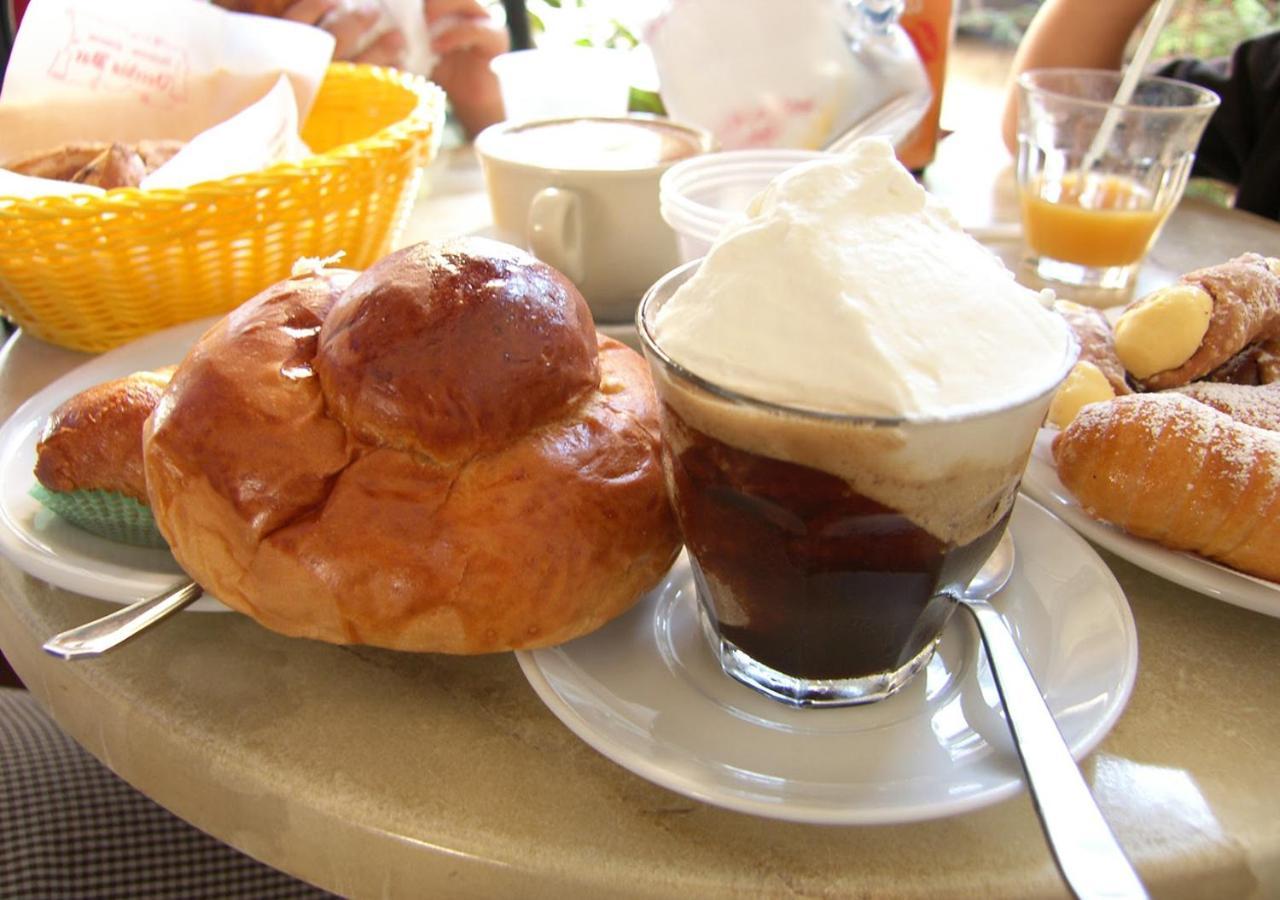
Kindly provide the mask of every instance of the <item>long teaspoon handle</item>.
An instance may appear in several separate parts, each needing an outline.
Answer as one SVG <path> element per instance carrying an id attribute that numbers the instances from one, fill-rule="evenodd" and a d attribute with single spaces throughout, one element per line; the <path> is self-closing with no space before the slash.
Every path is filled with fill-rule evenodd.
<path id="1" fill-rule="evenodd" d="M 1071 890 L 1080 898 L 1147 898 L 1145 889 L 1101 813 L 1046 704 L 1038 686 L 999 612 L 986 601 L 966 598 L 963 603 L 970 610 L 979 629 L 1033 799 L 1057 866 Z"/>
<path id="2" fill-rule="evenodd" d="M 192 581 L 175 586 L 156 596 L 139 601 L 101 618 L 58 634 L 43 644 L 43 650 L 55 656 L 69 660 L 97 656 L 117 646 L 140 632 L 193 602 L 203 594 L 203 589 Z"/>

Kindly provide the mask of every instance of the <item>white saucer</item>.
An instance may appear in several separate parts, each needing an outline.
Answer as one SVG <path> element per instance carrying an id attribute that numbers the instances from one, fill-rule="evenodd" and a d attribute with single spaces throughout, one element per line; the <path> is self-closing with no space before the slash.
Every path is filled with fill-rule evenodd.
<path id="1" fill-rule="evenodd" d="M 1130 535 L 1117 527 L 1090 517 L 1057 477 L 1050 444 L 1057 431 L 1041 428 L 1021 486 L 1023 491 L 1046 507 L 1088 538 L 1139 567 L 1190 589 L 1222 601 L 1273 617 L 1280 617 L 1280 585 L 1236 571 L 1194 554 L 1168 549 L 1152 541 Z"/>
<path id="2" fill-rule="evenodd" d="M 137 371 L 176 363 L 216 318 L 208 318 L 166 329 L 91 359 L 41 390 L 18 408 L 0 430 L 0 552 L 25 572 L 61 588 L 111 602 L 129 603 L 158 593 L 187 578 L 168 550 L 140 548 L 108 540 L 71 526 L 27 494 L 34 481 L 35 447 L 47 416 L 68 397 L 99 383 Z M 188 607 L 191 611 L 228 611 L 227 607 L 208 594 Z"/>
<path id="3" fill-rule="evenodd" d="M 877 704 L 840 709 L 796 710 L 769 699 L 723 675 L 699 632 L 691 572 L 683 556 L 664 581 L 631 611 L 595 633 L 559 647 L 516 654 L 527 680 L 556 716 L 596 750 L 642 777 L 698 800 L 760 816 L 822 824 L 888 824 L 936 818 L 978 808 L 1014 794 L 1022 787 L 1021 770 L 979 640 L 966 614 L 953 615 L 929 668 L 898 694 Z M 1011 522 L 1019 562 L 1009 585 L 992 601 L 1005 615 L 1076 758 L 1094 748 L 1119 717 L 1130 694 L 1138 667 L 1135 624 L 1120 588 L 1101 559 L 1077 534 L 1035 503 L 1020 496 Z"/>

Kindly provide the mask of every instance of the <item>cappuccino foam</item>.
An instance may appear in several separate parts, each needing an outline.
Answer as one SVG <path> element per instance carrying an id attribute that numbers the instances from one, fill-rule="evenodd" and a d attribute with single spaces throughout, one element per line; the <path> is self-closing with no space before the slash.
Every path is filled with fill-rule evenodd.
<path id="1" fill-rule="evenodd" d="M 697 154 L 701 149 L 698 138 L 684 130 L 648 120 L 602 119 L 584 118 L 535 123 L 513 129 L 500 136 L 488 150 L 493 154 L 512 161 L 540 167 L 603 171 L 647 168 L 664 164 Z"/>

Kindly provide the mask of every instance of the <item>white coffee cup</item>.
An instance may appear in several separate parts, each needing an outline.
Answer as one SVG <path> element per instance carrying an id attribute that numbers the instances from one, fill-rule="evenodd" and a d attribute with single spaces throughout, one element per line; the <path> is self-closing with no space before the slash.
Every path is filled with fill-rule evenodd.
<path id="1" fill-rule="evenodd" d="M 481 133 L 474 142 L 483 170 L 497 237 L 525 248 L 566 275 L 583 293 L 598 323 L 630 322 L 643 292 L 680 262 L 676 236 L 659 212 L 659 179 L 677 161 L 714 149 L 714 138 L 706 131 L 664 119 L 639 115 L 618 117 L 583 117 L 500 123 Z"/>

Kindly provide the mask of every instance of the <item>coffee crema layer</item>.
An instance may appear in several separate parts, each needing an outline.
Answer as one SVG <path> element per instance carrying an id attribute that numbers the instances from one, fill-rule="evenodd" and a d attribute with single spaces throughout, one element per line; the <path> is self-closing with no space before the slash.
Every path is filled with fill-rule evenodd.
<path id="1" fill-rule="evenodd" d="M 896 425 L 869 424 L 865 421 L 808 417 L 731 402 L 689 383 L 665 370 L 653 372 L 662 400 L 691 429 L 713 436 L 724 444 L 752 454 L 814 469 L 844 481 L 853 491 L 901 514 L 933 537 L 948 545 L 967 545 L 986 533 L 1012 509 L 1018 484 L 1043 414 L 1043 402 L 964 419 Z M 665 435 L 675 455 L 685 451 L 679 429 Z"/>

